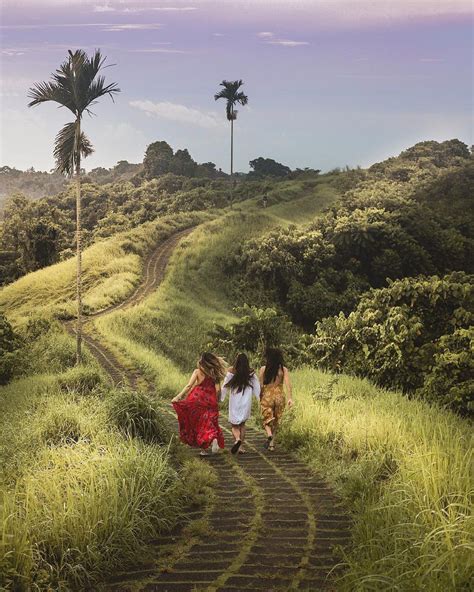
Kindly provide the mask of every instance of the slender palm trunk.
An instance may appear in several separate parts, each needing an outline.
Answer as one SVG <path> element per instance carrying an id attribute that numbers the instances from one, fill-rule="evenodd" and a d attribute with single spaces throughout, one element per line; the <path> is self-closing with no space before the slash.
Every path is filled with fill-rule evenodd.
<path id="1" fill-rule="evenodd" d="M 234 121 L 232 118 L 231 123 L 231 168 L 231 181 L 233 178 L 233 127 Z"/>
<path id="2" fill-rule="evenodd" d="M 76 250 L 77 260 L 76 283 L 77 305 L 76 340 L 76 363 L 80 364 L 82 360 L 82 270 L 81 218 L 81 183 L 80 170 L 81 166 L 80 157 L 81 157 L 80 150 L 81 124 L 80 116 L 78 117 L 76 131 L 76 168 L 75 172 L 76 180 Z"/>
<path id="3" fill-rule="evenodd" d="M 234 111 L 232 106 L 232 112 L 231 110 L 232 115 L 231 122 L 231 157 L 230 178 L 230 203 L 232 209 L 233 195 L 233 146 L 234 124 Z"/>

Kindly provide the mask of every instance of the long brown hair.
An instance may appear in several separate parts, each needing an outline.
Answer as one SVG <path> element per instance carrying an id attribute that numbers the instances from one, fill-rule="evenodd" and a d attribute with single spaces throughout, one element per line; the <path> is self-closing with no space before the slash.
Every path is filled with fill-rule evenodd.
<path id="1" fill-rule="evenodd" d="M 278 375 L 280 370 L 283 370 L 284 364 L 283 354 L 280 349 L 274 348 L 268 348 L 265 353 L 266 361 L 265 365 L 264 378 L 264 385 L 270 384 L 274 382 Z"/>
<path id="2" fill-rule="evenodd" d="M 226 367 L 227 365 L 224 359 L 210 352 L 205 352 L 201 354 L 200 359 L 198 363 L 199 369 L 207 376 L 213 379 L 215 383 L 220 383 L 226 375 Z"/>
<path id="3" fill-rule="evenodd" d="M 242 391 L 251 384 L 251 380 L 254 370 L 250 368 L 248 357 L 245 353 L 239 353 L 235 361 L 233 369 L 234 371 L 233 376 L 229 379 L 225 385 L 226 386 L 233 390 Z"/>

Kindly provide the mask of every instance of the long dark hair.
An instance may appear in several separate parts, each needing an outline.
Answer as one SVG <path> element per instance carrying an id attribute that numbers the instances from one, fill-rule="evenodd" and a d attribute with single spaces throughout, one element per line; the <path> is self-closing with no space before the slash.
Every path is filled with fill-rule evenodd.
<path id="1" fill-rule="evenodd" d="M 243 353 L 239 353 L 235 361 L 233 369 L 234 373 L 225 385 L 226 386 L 233 390 L 242 391 L 251 384 L 251 378 L 255 371 L 250 367 L 247 355 Z"/>
<path id="2" fill-rule="evenodd" d="M 198 366 L 205 375 L 213 379 L 215 383 L 219 383 L 224 378 L 225 374 L 226 363 L 224 359 L 212 353 L 208 352 L 202 353 L 199 361 Z"/>
<path id="3" fill-rule="evenodd" d="M 265 355 L 266 360 L 265 364 L 264 379 L 264 384 L 266 385 L 271 383 L 275 381 L 277 377 L 280 370 L 283 370 L 284 364 L 283 354 L 280 349 L 274 348 L 267 348 Z"/>

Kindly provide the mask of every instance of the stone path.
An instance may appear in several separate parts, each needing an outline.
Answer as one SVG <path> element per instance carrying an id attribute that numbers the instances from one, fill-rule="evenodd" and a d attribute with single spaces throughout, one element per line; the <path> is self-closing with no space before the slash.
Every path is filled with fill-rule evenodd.
<path id="1" fill-rule="evenodd" d="M 305 464 L 283 451 L 268 452 L 263 449 L 264 436 L 253 429 L 248 429 L 247 454 L 234 457 L 227 452 L 231 443 L 230 431 L 226 430 L 226 452 L 203 458 L 202 462 L 212 464 L 218 476 L 215 499 L 208 508 L 188 517 L 191 528 L 193 520 L 198 526 L 204 519 L 206 527 L 196 531 L 185 529 L 154 540 L 152 549 L 156 549 L 156 559 L 149 564 L 116 576 L 108 589 L 123 592 L 242 592 L 248 590 L 259 592 L 277 592 L 297 590 L 309 592 L 332 591 L 331 572 L 338 562 L 337 548 L 349 544 L 350 522 L 338 497 L 324 481 L 310 473 Z M 167 264 L 175 246 L 190 230 L 174 235 L 159 245 L 146 262 L 143 280 L 132 296 L 124 302 L 98 314 L 102 315 L 138 304 L 157 287 L 164 276 Z M 84 340 L 115 383 L 135 385 L 139 374 L 124 367 L 110 349 L 98 340 L 86 334 Z M 171 410 L 166 406 L 167 417 L 174 429 L 178 426 Z"/>

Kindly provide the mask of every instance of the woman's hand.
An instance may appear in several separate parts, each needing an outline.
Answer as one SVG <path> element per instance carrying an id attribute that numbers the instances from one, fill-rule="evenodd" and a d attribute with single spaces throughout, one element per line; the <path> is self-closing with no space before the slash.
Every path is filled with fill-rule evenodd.
<path id="1" fill-rule="evenodd" d="M 175 396 L 171 401 L 171 403 L 175 403 L 179 401 L 180 401 L 181 397 L 181 395 L 179 394 Z"/>
<path id="2" fill-rule="evenodd" d="M 287 402 L 288 407 L 290 408 L 292 407 L 294 403 L 292 399 L 293 398 L 289 398 Z"/>

